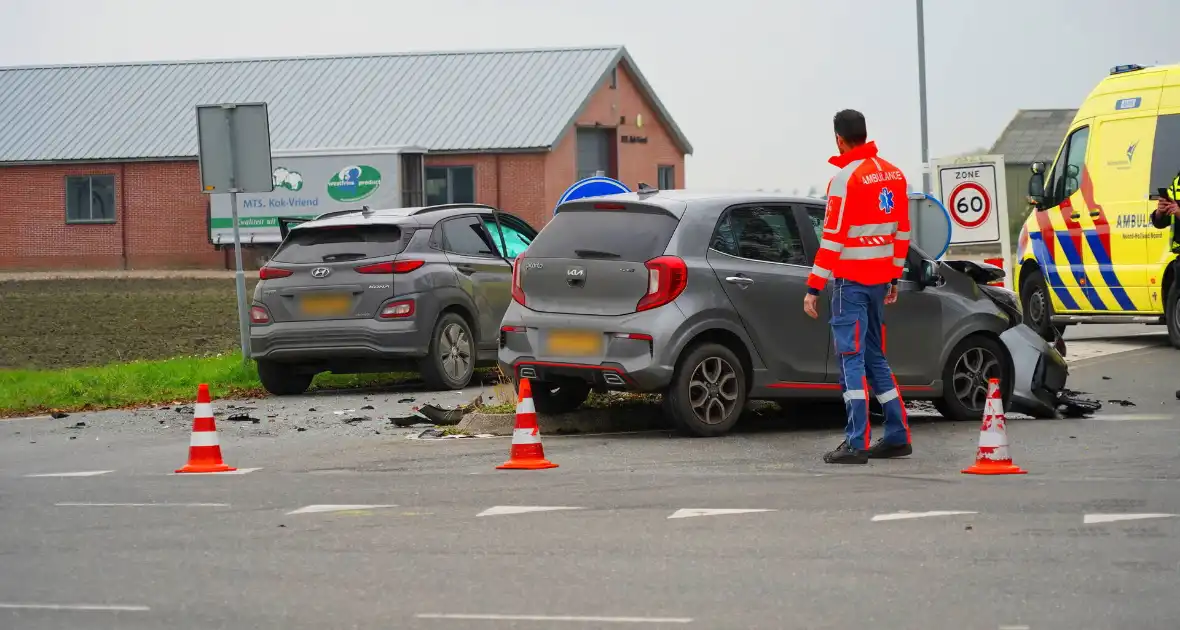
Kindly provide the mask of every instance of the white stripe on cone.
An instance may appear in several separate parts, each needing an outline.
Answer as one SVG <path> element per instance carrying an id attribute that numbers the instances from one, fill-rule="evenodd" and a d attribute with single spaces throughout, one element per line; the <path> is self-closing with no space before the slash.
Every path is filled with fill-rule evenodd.
<path id="1" fill-rule="evenodd" d="M 194 418 L 210 418 L 214 417 L 213 407 L 211 403 L 197 403 L 194 407 Z"/>
<path id="2" fill-rule="evenodd" d="M 516 408 L 516 414 L 535 414 L 536 412 L 533 400 L 530 396 L 518 402 Z"/>
<path id="3" fill-rule="evenodd" d="M 513 432 L 513 437 L 512 444 L 516 445 L 541 444 L 539 433 L 536 429 L 524 428 L 516 428 Z"/>
<path id="4" fill-rule="evenodd" d="M 195 447 L 202 447 L 219 446 L 219 442 L 218 433 L 215 431 L 210 431 L 206 432 L 191 432 L 190 446 Z"/>

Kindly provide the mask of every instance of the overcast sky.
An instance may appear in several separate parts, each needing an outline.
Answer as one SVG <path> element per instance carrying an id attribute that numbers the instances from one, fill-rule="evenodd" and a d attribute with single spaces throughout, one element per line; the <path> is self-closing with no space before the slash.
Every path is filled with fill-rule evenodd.
<path id="1" fill-rule="evenodd" d="M 0 0 L 0 66 L 18 65 L 349 53 L 624 44 L 695 147 L 686 167 L 689 187 L 804 189 L 825 183 L 834 170 L 825 161 L 834 150 L 830 123 L 832 114 L 845 106 L 863 110 L 884 155 L 902 167 L 916 185 L 921 178 L 914 0 L 364 0 Z M 1180 0 L 925 0 L 931 156 L 938 157 L 990 146 L 1018 108 L 1074 108 L 1112 66 L 1124 63 L 1163 64 L 1180 62 Z"/>

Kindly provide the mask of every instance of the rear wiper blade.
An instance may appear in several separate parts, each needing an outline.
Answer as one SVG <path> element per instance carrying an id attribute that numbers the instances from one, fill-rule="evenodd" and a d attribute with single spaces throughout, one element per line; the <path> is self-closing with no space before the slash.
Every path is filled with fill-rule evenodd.
<path id="1" fill-rule="evenodd" d="M 611 252 L 587 249 L 575 249 L 574 252 L 579 258 L 620 258 L 621 255 Z"/>
<path id="2" fill-rule="evenodd" d="M 322 257 L 322 262 L 333 262 L 347 260 L 354 260 L 362 258 L 366 255 L 365 254 L 359 253 L 340 253 L 327 255 Z"/>

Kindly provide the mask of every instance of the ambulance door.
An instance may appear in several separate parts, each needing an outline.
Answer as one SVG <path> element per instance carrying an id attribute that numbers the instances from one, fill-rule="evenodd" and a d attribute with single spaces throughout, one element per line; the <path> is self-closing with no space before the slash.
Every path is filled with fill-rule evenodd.
<path id="1" fill-rule="evenodd" d="M 1151 148 L 1156 129 L 1155 109 L 1144 107 L 1144 111 L 1130 110 L 1115 117 L 1099 119 L 1091 133 L 1089 159 L 1081 171 L 1078 194 L 1074 196 L 1071 217 L 1082 224 L 1084 235 L 1084 256 L 1085 276 L 1095 287 L 1096 309 L 1114 313 L 1132 313 L 1152 310 L 1148 284 L 1147 237 L 1151 227 L 1146 192 L 1150 171 Z"/>
<path id="2" fill-rule="evenodd" d="M 1180 173 L 1180 94 L 1176 94 L 1176 106 L 1161 109 L 1156 125 L 1154 149 L 1151 155 L 1150 199 L 1145 212 L 1151 213 L 1158 203 L 1158 188 L 1169 188 Z M 1147 272 L 1152 312 L 1163 313 L 1168 287 L 1163 286 L 1164 274 L 1168 264 L 1176 255 L 1172 252 L 1178 247 L 1172 230 L 1157 230 L 1148 222 L 1149 238 L 1145 239 L 1146 246 Z"/>
<path id="3" fill-rule="evenodd" d="M 1081 175 L 1088 147 L 1092 121 L 1084 121 L 1074 128 L 1066 138 L 1058 155 L 1046 178 L 1043 210 L 1034 211 L 1037 229 L 1033 239 L 1033 248 L 1042 267 L 1053 311 L 1057 313 L 1083 313 L 1098 310 L 1092 297 L 1096 290 L 1086 280 L 1082 256 L 1084 240 L 1079 220 L 1081 215 L 1074 210 L 1073 201 L 1080 189 Z"/>

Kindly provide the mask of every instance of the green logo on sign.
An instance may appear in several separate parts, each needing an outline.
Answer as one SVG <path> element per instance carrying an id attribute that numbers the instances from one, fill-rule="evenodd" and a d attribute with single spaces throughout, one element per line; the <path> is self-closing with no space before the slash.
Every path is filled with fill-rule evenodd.
<path id="1" fill-rule="evenodd" d="M 333 199 L 340 202 L 353 202 L 365 199 L 374 194 L 381 185 L 381 174 L 374 167 L 363 165 L 351 165 L 345 167 L 331 177 L 328 183 L 328 195 Z"/>

